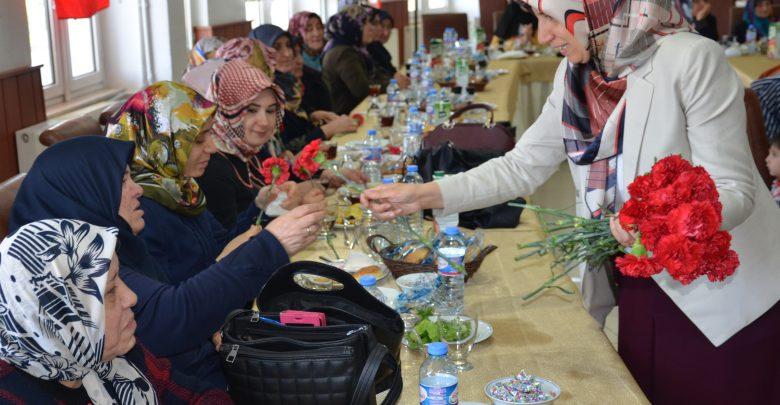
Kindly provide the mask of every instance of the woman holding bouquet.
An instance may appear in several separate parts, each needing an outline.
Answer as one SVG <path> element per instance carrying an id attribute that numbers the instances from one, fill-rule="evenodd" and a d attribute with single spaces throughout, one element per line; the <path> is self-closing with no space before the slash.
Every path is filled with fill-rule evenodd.
<path id="1" fill-rule="evenodd" d="M 675 2 L 623 2 L 615 0 L 553 0 L 544 2 L 528 1 L 539 18 L 539 39 L 566 56 L 555 75 L 554 88 L 539 118 L 524 134 L 512 152 L 465 173 L 422 185 L 388 185 L 366 191 L 361 200 L 382 217 L 396 217 L 424 208 L 441 209 L 449 214 L 483 207 L 531 194 L 556 171 L 561 161 L 568 160 L 577 193 L 577 215 L 588 218 L 602 218 L 608 212 L 617 212 L 629 197 L 627 186 L 639 175 L 649 172 L 655 161 L 674 154 L 705 168 L 714 181 L 722 208 L 722 229 L 729 231 L 741 264 L 732 276 L 716 284 L 702 277 L 685 286 L 664 272 L 647 279 L 620 278 L 619 353 L 649 399 L 655 403 L 777 403 L 780 399 L 780 344 L 780 279 L 776 273 L 780 252 L 780 221 L 768 191 L 761 184 L 747 143 L 742 86 L 717 45 L 691 32 Z M 602 322 L 614 303 L 604 269 L 589 269 L 583 275 L 582 290 L 586 306 L 596 319 Z M 612 232 L 618 241 L 630 246 L 633 237 L 615 224 Z"/>

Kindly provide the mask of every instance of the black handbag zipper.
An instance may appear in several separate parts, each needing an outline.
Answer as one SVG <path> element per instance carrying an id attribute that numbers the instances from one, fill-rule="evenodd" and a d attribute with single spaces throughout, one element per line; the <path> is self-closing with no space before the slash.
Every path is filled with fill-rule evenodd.
<path id="1" fill-rule="evenodd" d="M 341 347 L 341 351 L 336 351 L 337 348 L 327 348 L 331 351 L 327 353 L 311 353 L 311 351 L 298 355 L 293 355 L 294 352 L 266 352 L 264 350 L 262 354 L 256 353 L 261 350 L 244 347 L 243 350 L 241 345 L 234 344 L 230 346 L 230 351 L 224 361 L 229 364 L 233 364 L 237 358 L 240 351 L 243 356 L 258 359 L 270 359 L 295 360 L 299 358 L 312 359 L 324 359 L 337 357 L 339 358 L 352 357 L 355 351 L 349 347 Z"/>

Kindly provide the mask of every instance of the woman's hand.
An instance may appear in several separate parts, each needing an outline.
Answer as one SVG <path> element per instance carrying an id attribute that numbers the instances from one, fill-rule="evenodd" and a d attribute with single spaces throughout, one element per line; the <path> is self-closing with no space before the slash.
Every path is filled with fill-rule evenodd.
<path id="1" fill-rule="evenodd" d="M 280 206 L 288 211 L 303 204 L 316 203 L 325 199 L 324 189 L 321 185 L 314 181 L 307 181 L 299 183 L 294 183 L 287 191 L 287 199 Z"/>
<path id="2" fill-rule="evenodd" d="M 321 127 L 327 138 L 330 139 L 337 134 L 355 132 L 358 128 L 357 123 L 346 115 L 341 115 Z"/>
<path id="3" fill-rule="evenodd" d="M 404 74 L 400 72 L 396 72 L 394 76 L 394 78 L 397 82 L 399 86 L 401 89 L 405 89 L 409 87 L 411 83 L 411 81 L 409 77 Z"/>
<path id="4" fill-rule="evenodd" d="M 619 221 L 616 217 L 610 217 L 610 229 L 614 238 L 622 245 L 626 247 L 631 247 L 635 243 L 636 239 L 636 233 L 630 233 L 624 230 Z"/>
<path id="5" fill-rule="evenodd" d="M 269 186 L 265 186 L 260 189 L 254 201 L 256 206 L 257 207 L 263 210 L 267 209 L 268 205 L 276 199 L 280 193 L 284 192 L 289 194 L 290 189 L 295 186 L 295 182 L 289 181 L 273 187 Z"/>
<path id="6" fill-rule="evenodd" d="M 275 219 L 268 224 L 266 230 L 275 236 L 290 257 L 295 255 L 316 240 L 318 231 L 322 221 L 326 214 L 326 206 L 324 202 L 318 202 L 318 203 L 302 205 Z"/>
<path id="7" fill-rule="evenodd" d="M 221 346 L 222 342 L 222 336 L 220 331 L 217 331 L 212 337 L 212 341 L 214 345 L 217 352 L 218 352 Z"/>
<path id="8" fill-rule="evenodd" d="M 328 188 L 337 188 L 342 186 L 347 183 L 330 169 L 323 171 L 321 178 L 322 182 L 328 186 Z M 339 173 L 345 178 L 353 182 L 360 184 L 366 184 L 369 180 L 367 176 L 362 172 L 354 169 L 350 169 L 339 169 Z"/>
<path id="9" fill-rule="evenodd" d="M 314 122 L 319 122 L 328 123 L 338 118 L 340 116 L 333 112 L 321 110 L 318 110 L 311 113 L 311 120 Z"/>
<path id="10" fill-rule="evenodd" d="M 440 189 L 435 182 L 423 184 L 399 184 L 383 185 L 372 188 L 365 191 L 361 194 L 361 203 L 372 211 L 373 214 L 379 216 L 380 219 L 387 220 L 416 212 L 426 208 L 443 208 L 443 200 Z"/>
<path id="11" fill-rule="evenodd" d="M 223 258 L 228 255 L 234 250 L 243 244 L 247 241 L 252 237 L 260 233 L 262 229 L 261 227 L 255 225 L 251 225 L 248 230 L 241 234 L 237 236 L 227 244 L 215 261 L 219 261 Z"/>

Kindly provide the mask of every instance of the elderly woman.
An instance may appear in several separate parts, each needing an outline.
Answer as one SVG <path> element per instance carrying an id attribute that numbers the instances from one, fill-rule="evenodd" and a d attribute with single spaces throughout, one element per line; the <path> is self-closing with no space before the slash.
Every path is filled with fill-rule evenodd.
<path id="1" fill-rule="evenodd" d="M 539 38 L 565 55 L 554 80 L 554 88 L 538 120 L 525 132 L 514 150 L 467 172 L 428 184 L 382 186 L 365 192 L 362 201 L 381 217 L 395 217 L 425 208 L 442 209 L 447 213 L 469 210 L 531 194 L 568 159 L 578 196 L 577 213 L 586 218 L 600 218 L 608 211 L 616 212 L 629 197 L 627 187 L 637 175 L 648 172 L 656 160 L 675 154 L 707 170 L 715 182 L 722 207 L 723 229 L 729 231 L 741 263 L 734 275 L 721 284 L 702 279 L 683 285 L 664 272 L 647 279 L 619 277 L 619 353 L 652 403 L 775 403 L 780 401 L 780 305 L 780 284 L 776 263 L 780 262 L 780 219 L 767 189 L 756 185 L 761 181 L 746 141 L 743 89 L 718 44 L 692 33 L 674 2 L 636 4 L 614 0 L 588 1 L 568 0 L 530 1 L 539 18 Z M 604 270 L 592 269 L 584 274 L 582 289 L 586 304 L 601 321 L 611 306 L 611 293 Z M 613 222 L 615 239 L 628 246 L 634 238 Z"/>
<path id="2" fill-rule="evenodd" d="M 0 315 L 0 386 L 4 401 L 11 403 L 125 404 L 188 403 L 231 403 L 229 395 L 196 378 L 182 375 L 165 360 L 158 360 L 135 341 L 136 322 L 132 310 L 138 300 L 119 275 L 119 263 L 116 253 L 118 228 L 106 228 L 71 219 L 48 219 L 30 223 L 19 228 L 0 245 L 0 304 L 4 309 Z"/>
<path id="3" fill-rule="evenodd" d="M 374 76 L 381 83 L 386 86 L 390 79 L 395 79 L 402 88 L 406 88 L 410 83 L 410 79 L 405 75 L 398 71 L 393 64 L 392 57 L 385 47 L 385 45 L 389 40 L 394 25 L 394 21 L 391 15 L 386 11 L 374 8 L 371 11 L 370 21 L 377 27 L 378 33 L 375 40 L 367 45 L 366 49 L 371 57 L 374 68 Z"/>
<path id="4" fill-rule="evenodd" d="M 287 31 L 294 37 L 300 38 L 302 42 L 302 55 L 305 66 L 318 72 L 322 72 L 322 52 L 325 44 L 324 39 L 324 28 L 322 20 L 318 14 L 306 11 L 302 11 L 295 14 L 290 18 Z"/>
<path id="5" fill-rule="evenodd" d="M 375 30 L 369 22 L 369 9 L 361 6 L 349 6 L 330 18 L 326 28 L 327 42 L 323 62 L 323 78 L 330 88 L 333 101 L 334 111 L 339 114 L 348 114 L 368 96 L 372 75 L 373 64 L 365 46 L 375 40 L 376 36 Z"/>
<path id="6" fill-rule="evenodd" d="M 9 220 L 9 232 L 16 232 L 23 224 L 48 218 L 73 218 L 101 226 L 118 228 L 119 244 L 116 252 L 121 264 L 120 274 L 123 280 L 138 297 L 138 302 L 133 308 L 137 322 L 136 337 L 155 355 L 168 358 L 178 368 L 218 386 L 225 386 L 218 357 L 210 340 L 213 333 L 218 330 L 228 313 L 240 307 L 257 295 L 261 287 L 275 269 L 289 262 L 289 256 L 295 254 L 314 240 L 316 236 L 300 228 L 318 224 L 324 214 L 321 206 L 302 206 L 272 221 L 264 230 L 233 250 L 231 254 L 205 269 L 196 269 L 194 276 L 174 285 L 165 281 L 169 273 L 150 252 L 143 240 L 137 236 L 152 220 L 140 207 L 144 190 L 133 181 L 129 168 L 134 156 L 134 144 L 103 137 L 83 137 L 56 144 L 44 151 L 36 160 L 19 190 Z"/>

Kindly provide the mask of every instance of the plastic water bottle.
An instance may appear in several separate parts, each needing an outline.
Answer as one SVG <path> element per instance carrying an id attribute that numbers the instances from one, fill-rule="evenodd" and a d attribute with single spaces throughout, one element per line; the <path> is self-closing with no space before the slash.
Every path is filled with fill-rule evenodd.
<path id="1" fill-rule="evenodd" d="M 414 184 L 423 184 L 424 180 L 418 172 L 418 165 L 408 165 L 406 169 L 406 175 L 402 179 L 401 183 Z M 423 235 L 423 214 L 421 210 L 407 215 L 409 225 L 413 231 L 419 235 Z"/>
<path id="2" fill-rule="evenodd" d="M 751 52 L 755 52 L 757 48 L 756 46 L 757 36 L 758 36 L 756 27 L 752 23 L 747 29 L 745 37 L 746 43 Z"/>
<path id="3" fill-rule="evenodd" d="M 436 233 L 440 233 L 449 227 L 457 227 L 459 223 L 459 216 L 458 212 L 447 215 L 434 215 L 434 229 Z M 443 171 L 435 171 L 433 175 L 433 179 L 434 181 L 442 179 L 446 176 Z"/>
<path id="4" fill-rule="evenodd" d="M 444 233 L 440 235 L 437 242 L 439 255 L 436 259 L 440 283 L 436 305 L 437 312 L 441 315 L 455 315 L 461 313 L 464 307 L 464 274 L 450 263 L 463 265 L 466 251 L 466 246 L 457 227 L 453 226 L 445 228 Z"/>
<path id="5" fill-rule="evenodd" d="M 365 144 L 366 153 L 365 160 L 369 160 L 374 161 L 381 164 L 382 158 L 382 147 L 381 143 L 377 137 L 377 133 L 376 129 L 371 129 L 367 132 L 367 136 Z"/>
<path id="6" fill-rule="evenodd" d="M 386 303 L 386 298 L 382 292 L 376 285 L 376 277 L 372 275 L 365 275 L 360 277 L 359 281 L 360 285 L 364 287 L 368 292 L 376 298 L 383 303 Z"/>
<path id="7" fill-rule="evenodd" d="M 456 62 L 456 84 L 461 87 L 464 94 L 469 83 L 469 78 L 470 74 L 468 62 L 466 58 L 461 55 L 458 58 Z"/>
<path id="8" fill-rule="evenodd" d="M 396 79 L 391 79 L 386 89 L 387 99 L 387 103 L 393 103 L 399 101 L 399 97 L 400 87 L 398 84 Z"/>
<path id="9" fill-rule="evenodd" d="M 394 220 L 389 220 L 387 221 L 381 221 L 378 226 L 379 228 L 379 234 L 385 237 L 393 243 L 397 243 L 404 242 L 400 238 L 400 230 L 396 221 Z M 391 184 L 395 183 L 395 179 L 392 177 L 383 177 L 382 180 L 382 184 Z"/>
<path id="10" fill-rule="evenodd" d="M 423 363 L 420 369 L 419 378 L 419 392 L 421 405 L 445 405 L 458 404 L 458 373 L 457 369 L 450 361 L 447 357 L 448 347 L 446 343 L 442 342 L 434 342 L 427 345 L 428 357 Z"/>

